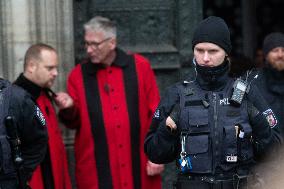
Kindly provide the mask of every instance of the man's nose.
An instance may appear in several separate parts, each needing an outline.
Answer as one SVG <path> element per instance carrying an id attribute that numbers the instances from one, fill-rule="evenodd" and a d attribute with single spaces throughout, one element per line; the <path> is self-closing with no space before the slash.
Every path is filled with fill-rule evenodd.
<path id="1" fill-rule="evenodd" d="M 89 53 L 93 51 L 93 48 L 91 46 L 87 46 L 86 49 L 87 53 Z"/>
<path id="2" fill-rule="evenodd" d="M 209 53 L 205 51 L 204 53 L 203 60 L 205 62 L 209 61 Z"/>
<path id="3" fill-rule="evenodd" d="M 281 48 L 278 52 L 278 56 L 280 56 L 284 57 L 284 48 Z"/>
<path id="4" fill-rule="evenodd" d="M 56 76 L 58 75 L 58 70 L 56 69 L 53 70 L 53 75 Z"/>

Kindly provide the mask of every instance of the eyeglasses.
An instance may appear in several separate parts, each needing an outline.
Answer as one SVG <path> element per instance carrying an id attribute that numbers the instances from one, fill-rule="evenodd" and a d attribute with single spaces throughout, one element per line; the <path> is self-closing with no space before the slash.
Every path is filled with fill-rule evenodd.
<path id="1" fill-rule="evenodd" d="M 112 38 L 110 37 L 107 38 L 99 42 L 86 42 L 85 40 L 84 45 L 84 46 L 87 50 L 88 47 L 91 47 L 93 49 L 99 49 L 100 45 L 109 40 L 110 39 Z"/>

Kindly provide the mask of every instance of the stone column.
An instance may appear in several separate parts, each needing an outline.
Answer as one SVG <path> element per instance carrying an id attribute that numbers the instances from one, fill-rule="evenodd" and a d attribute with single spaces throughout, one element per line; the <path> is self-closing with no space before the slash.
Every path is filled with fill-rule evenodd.
<path id="1" fill-rule="evenodd" d="M 54 88 L 57 90 L 65 89 L 65 82 L 67 75 L 74 64 L 73 30 L 73 17 L 72 0 L 0 0 L 1 15 L 0 20 L 0 42 L 1 46 L 0 55 L 0 76 L 13 81 L 23 69 L 23 60 L 25 52 L 30 45 L 39 42 L 46 43 L 54 47 L 58 50 L 60 63 L 59 68 L 60 73 Z"/>

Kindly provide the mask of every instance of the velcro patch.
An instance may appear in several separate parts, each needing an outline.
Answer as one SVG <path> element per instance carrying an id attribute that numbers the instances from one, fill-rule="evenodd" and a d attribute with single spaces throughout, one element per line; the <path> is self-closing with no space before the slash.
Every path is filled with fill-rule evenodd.
<path id="1" fill-rule="evenodd" d="M 237 117 L 241 115 L 241 112 L 238 110 L 228 110 L 226 114 L 228 117 Z"/>
<path id="2" fill-rule="evenodd" d="M 43 114 L 37 105 L 36 107 L 35 105 L 35 110 L 37 119 L 39 120 L 43 127 L 44 126 L 46 125 L 46 121 Z"/>
<path id="3" fill-rule="evenodd" d="M 276 118 L 276 117 L 271 109 L 268 109 L 262 113 L 266 118 L 266 119 L 270 126 L 272 128 L 276 126 L 278 122 Z"/>

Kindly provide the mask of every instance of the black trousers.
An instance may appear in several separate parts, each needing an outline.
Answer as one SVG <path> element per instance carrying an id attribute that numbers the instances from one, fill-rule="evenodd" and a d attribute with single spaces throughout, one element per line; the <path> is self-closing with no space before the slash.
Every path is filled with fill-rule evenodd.
<path id="1" fill-rule="evenodd" d="M 247 179 L 245 178 L 240 179 L 236 178 L 237 179 L 221 180 L 216 180 L 213 182 L 211 182 L 205 181 L 200 178 L 196 178 L 192 179 L 177 179 L 179 180 L 175 183 L 173 188 L 176 189 L 247 189 Z"/>
<path id="2" fill-rule="evenodd" d="M 9 180 L 0 180 L 0 189 L 19 189 L 19 187 L 16 180 L 12 179 L 7 179 Z"/>

